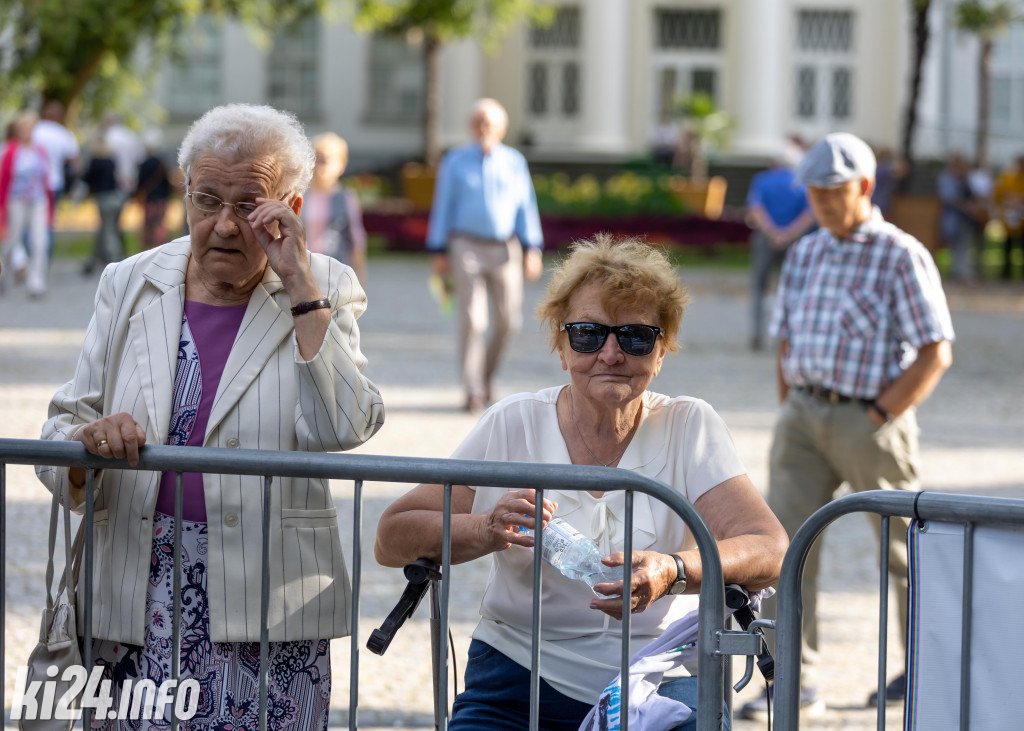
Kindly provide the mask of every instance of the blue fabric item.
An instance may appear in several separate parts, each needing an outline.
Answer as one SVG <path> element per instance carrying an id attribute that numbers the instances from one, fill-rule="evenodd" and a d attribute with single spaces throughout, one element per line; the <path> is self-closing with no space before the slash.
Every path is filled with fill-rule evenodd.
<path id="1" fill-rule="evenodd" d="M 794 171 L 785 167 L 777 167 L 758 173 L 752 180 L 746 202 L 748 207 L 760 206 L 764 209 L 777 228 L 783 228 L 789 225 L 808 209 L 808 203 L 804 186 L 798 181 Z"/>
<path id="2" fill-rule="evenodd" d="M 452 731 L 519 731 L 530 726 L 530 670 L 520 665 L 486 643 L 473 639 L 470 644 L 465 675 L 465 689 L 455 700 L 448 728 Z M 545 731 L 577 731 L 592 707 L 556 691 L 542 678 L 540 682 L 540 712 L 539 727 Z M 685 677 L 664 682 L 659 686 L 658 693 L 696 708 L 697 700 L 697 678 Z M 695 712 L 687 721 L 671 731 L 693 731 L 697 728 Z M 726 708 L 723 729 L 729 731 L 732 725 Z"/>
<path id="3" fill-rule="evenodd" d="M 445 248 L 452 234 L 461 233 L 482 238 L 506 241 L 514 234 L 525 247 L 543 247 L 543 239 L 534 189 L 526 161 L 522 154 L 506 145 L 498 144 L 486 156 L 478 143 L 472 143 L 450 150 L 443 159 L 436 180 L 427 238 L 427 250 L 439 251 Z"/>
<path id="4" fill-rule="evenodd" d="M 679 701 L 692 709 L 696 709 L 697 703 L 697 677 L 684 677 L 664 681 L 658 686 L 658 695 Z M 676 727 L 671 731 L 697 731 L 697 715 L 695 711 L 684 723 Z M 723 731 L 731 731 L 731 719 L 728 707 L 723 704 Z"/>

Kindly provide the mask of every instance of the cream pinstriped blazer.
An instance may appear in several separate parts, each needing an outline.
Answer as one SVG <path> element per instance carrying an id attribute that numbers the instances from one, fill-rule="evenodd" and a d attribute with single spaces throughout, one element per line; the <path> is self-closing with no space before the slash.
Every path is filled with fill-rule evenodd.
<path id="1" fill-rule="evenodd" d="M 365 310 L 366 298 L 351 268 L 325 256 L 310 254 L 311 271 L 332 303 L 332 320 L 320 352 L 310 362 L 302 362 L 295 344 L 289 298 L 279 277 L 269 268 L 253 292 L 226 364 L 209 419 L 204 446 L 276 450 L 336 451 L 362 444 L 382 426 L 385 411 L 377 388 L 361 374 L 367 362 L 360 350 L 356 318 Z M 187 236 L 107 267 L 99 284 L 93 315 L 73 379 L 55 394 L 42 435 L 44 439 L 69 440 L 84 424 L 116 412 L 129 412 L 145 431 L 147 444 L 166 444 L 185 295 L 184 279 L 190 248 Z M 275 478 L 271 504 L 269 629 L 272 642 L 348 636 L 350 587 L 341 547 L 337 515 L 326 480 Z M 99 476 L 94 523 L 93 637 L 142 645 L 145 637 L 146 595 L 160 473 L 106 470 Z M 262 534 L 262 477 L 205 475 L 204 482 L 209 538 L 208 577 L 211 635 L 213 642 L 259 641 Z M 68 478 L 68 468 L 38 467 L 37 473 L 48 489 L 63 488 Z"/>

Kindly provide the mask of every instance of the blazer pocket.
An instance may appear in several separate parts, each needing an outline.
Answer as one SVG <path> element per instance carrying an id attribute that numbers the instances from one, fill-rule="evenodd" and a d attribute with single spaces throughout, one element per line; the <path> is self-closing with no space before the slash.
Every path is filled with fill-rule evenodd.
<path id="1" fill-rule="evenodd" d="M 338 523 L 337 509 L 333 507 L 325 509 L 282 509 L 282 528 L 286 529 L 293 528 L 297 529 L 312 528 L 337 527 Z"/>
<path id="2" fill-rule="evenodd" d="M 349 633 L 348 615 L 351 589 L 340 541 L 337 511 L 334 507 L 318 510 L 282 509 L 282 532 L 285 585 L 284 601 L 286 638 L 292 640 L 343 637 Z"/>

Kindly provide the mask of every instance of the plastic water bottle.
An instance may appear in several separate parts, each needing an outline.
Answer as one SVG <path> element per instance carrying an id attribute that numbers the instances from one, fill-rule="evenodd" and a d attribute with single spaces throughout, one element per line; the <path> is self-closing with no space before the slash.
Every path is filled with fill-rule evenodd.
<path id="1" fill-rule="evenodd" d="M 595 584 L 620 581 L 622 577 L 622 567 L 608 567 L 601 562 L 602 554 L 596 542 L 582 534 L 561 518 L 552 518 L 544 529 L 543 537 L 542 558 L 568 578 L 585 582 L 599 599 L 608 597 L 594 590 Z M 533 529 L 520 527 L 520 532 L 527 535 L 533 535 Z"/>

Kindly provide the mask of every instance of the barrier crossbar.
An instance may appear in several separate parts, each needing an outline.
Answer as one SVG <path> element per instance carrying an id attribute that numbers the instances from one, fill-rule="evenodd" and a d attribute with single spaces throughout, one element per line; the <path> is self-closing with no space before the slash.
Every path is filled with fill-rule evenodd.
<path id="1" fill-rule="evenodd" d="M 888 612 L 888 562 L 889 526 L 891 517 L 959 523 L 965 524 L 963 615 L 959 728 L 964 731 L 969 728 L 971 613 L 973 595 L 971 566 L 973 527 L 977 524 L 1024 525 L 1024 500 L 939 493 L 875 490 L 846 495 L 825 505 L 813 514 L 794 534 L 784 559 L 778 586 L 777 618 L 775 623 L 776 637 L 775 713 L 774 724 L 775 731 L 791 731 L 799 728 L 800 667 L 803 611 L 801 593 L 804 566 L 809 552 L 826 527 L 840 517 L 855 512 L 875 513 L 882 517 L 880 565 L 878 697 L 884 700 L 886 676 L 886 643 Z M 877 715 L 877 729 L 885 729 L 885 702 L 880 700 Z"/>
<path id="2" fill-rule="evenodd" d="M 6 505 L 6 464 L 15 464 L 86 468 L 85 543 L 82 624 L 85 666 L 91 666 L 92 627 L 91 622 L 93 469 L 137 470 L 176 473 L 173 628 L 180 627 L 180 527 L 182 511 L 182 472 L 263 476 L 263 545 L 260 658 L 260 731 L 267 729 L 267 707 L 270 496 L 274 477 L 322 478 L 354 481 L 352 520 L 352 582 L 349 729 L 357 729 L 359 658 L 358 628 L 361 578 L 362 494 L 364 481 L 444 484 L 444 503 L 440 633 L 442 638 L 448 635 L 450 587 L 450 517 L 452 485 L 535 488 L 539 502 L 545 489 L 607 491 L 626 490 L 624 576 L 630 564 L 634 492 L 642 492 L 659 500 L 680 516 L 695 539 L 704 568 L 699 604 L 697 717 L 699 731 L 722 729 L 725 655 L 718 645 L 724 631 L 724 590 L 721 564 L 714 538 L 704 520 L 689 501 L 664 483 L 626 470 L 604 467 L 399 457 L 366 455 L 161 446 L 145 446 L 140 452 L 139 464 L 133 468 L 122 460 L 105 459 L 88 453 L 80 443 L 36 440 L 0 439 L 0 505 Z M 538 729 L 540 605 L 542 531 L 537 531 L 534 570 L 534 596 L 531 695 L 531 729 Z M 447 729 L 447 643 L 441 639 L 437 708 L 441 709 L 439 728 Z M 628 679 L 630 614 L 629 590 L 623 596 L 621 667 L 623 677 Z M 0 510 L 0 616 L 4 616 L 6 561 L 6 510 Z M 628 693 L 621 693 L 621 729 L 628 729 Z M 172 678 L 178 679 L 179 631 L 174 629 L 175 659 Z M 0 663 L 0 704 L 5 708 L 3 667 Z M 0 656 L 6 658 L 4 627 L 0 622 Z M 172 712 L 172 730 L 178 727 Z M 89 727 L 88 712 L 82 722 Z"/>

